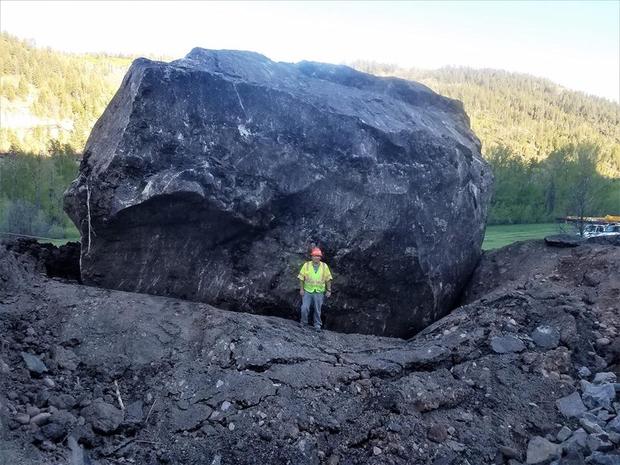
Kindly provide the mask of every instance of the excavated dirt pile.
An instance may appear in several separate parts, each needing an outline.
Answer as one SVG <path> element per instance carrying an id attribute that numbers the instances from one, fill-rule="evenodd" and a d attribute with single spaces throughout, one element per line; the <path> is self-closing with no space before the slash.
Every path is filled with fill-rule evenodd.
<path id="1" fill-rule="evenodd" d="M 225 311 L 203 304 L 170 298 L 90 287 L 62 278 L 49 278 L 32 247 L 11 243 L 0 246 L 0 464 L 210 464 L 430 464 L 434 465 L 535 464 L 620 464 L 620 398 L 617 377 L 620 367 L 620 246 L 588 243 L 572 248 L 550 248 L 541 241 L 521 243 L 484 255 L 467 289 L 462 306 L 408 340 L 310 330 L 285 319 Z"/>

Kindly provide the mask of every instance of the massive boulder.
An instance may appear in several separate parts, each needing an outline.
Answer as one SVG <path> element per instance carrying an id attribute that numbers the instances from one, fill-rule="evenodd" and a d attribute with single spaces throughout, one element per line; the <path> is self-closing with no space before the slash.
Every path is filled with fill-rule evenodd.
<path id="1" fill-rule="evenodd" d="M 325 327 L 342 331 L 407 337 L 450 311 L 479 258 L 492 179 L 461 103 L 439 95 L 423 85 L 399 79 L 376 77 L 342 66 L 303 62 L 296 64 L 278 63 L 252 52 L 193 49 L 185 58 L 168 63 L 139 59 L 133 63 L 121 86 L 88 138 L 79 175 L 65 194 L 65 209 L 82 233 L 81 274 L 85 284 L 200 300 L 231 310 L 294 317 L 298 312 L 297 272 L 312 244 L 321 246 L 333 271 L 335 293 L 326 303 Z"/>

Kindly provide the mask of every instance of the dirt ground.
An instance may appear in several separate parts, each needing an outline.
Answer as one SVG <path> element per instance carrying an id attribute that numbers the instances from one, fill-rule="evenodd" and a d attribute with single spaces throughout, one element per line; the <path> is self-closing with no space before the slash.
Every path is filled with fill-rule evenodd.
<path id="1" fill-rule="evenodd" d="M 190 301 L 83 286 L 65 272 L 63 278 L 47 276 L 46 257 L 31 244 L 0 244 L 0 464 L 202 464 L 403 464 L 468 465 L 538 463 L 573 464 L 620 464 L 620 400 L 616 375 L 620 375 L 620 247 L 609 244 L 586 244 L 571 248 L 548 247 L 541 241 L 528 241 L 485 253 L 458 308 L 411 339 L 405 340 L 315 330 L 285 319 L 230 312 Z M 557 402 L 567 397 L 578 413 L 568 417 Z M 57 261 L 71 260 L 71 253 L 55 252 Z"/>

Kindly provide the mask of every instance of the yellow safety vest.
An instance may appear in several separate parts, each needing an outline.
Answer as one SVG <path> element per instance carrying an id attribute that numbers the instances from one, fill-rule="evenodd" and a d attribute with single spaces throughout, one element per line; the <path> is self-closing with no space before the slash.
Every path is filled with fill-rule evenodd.
<path id="1" fill-rule="evenodd" d="M 326 263 L 320 262 L 318 269 L 315 272 L 312 261 L 307 261 L 302 267 L 298 276 L 299 279 L 304 281 L 304 291 L 312 293 L 318 292 L 322 293 L 325 292 L 326 287 L 325 283 L 332 279 L 331 271 Z"/>

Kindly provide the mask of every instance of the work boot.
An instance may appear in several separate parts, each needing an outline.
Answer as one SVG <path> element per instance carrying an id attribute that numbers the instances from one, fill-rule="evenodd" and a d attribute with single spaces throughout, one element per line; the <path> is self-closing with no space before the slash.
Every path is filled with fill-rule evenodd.
<path id="1" fill-rule="evenodd" d="M 319 326 L 313 326 L 314 330 L 319 331 L 321 331 L 321 327 Z"/>

